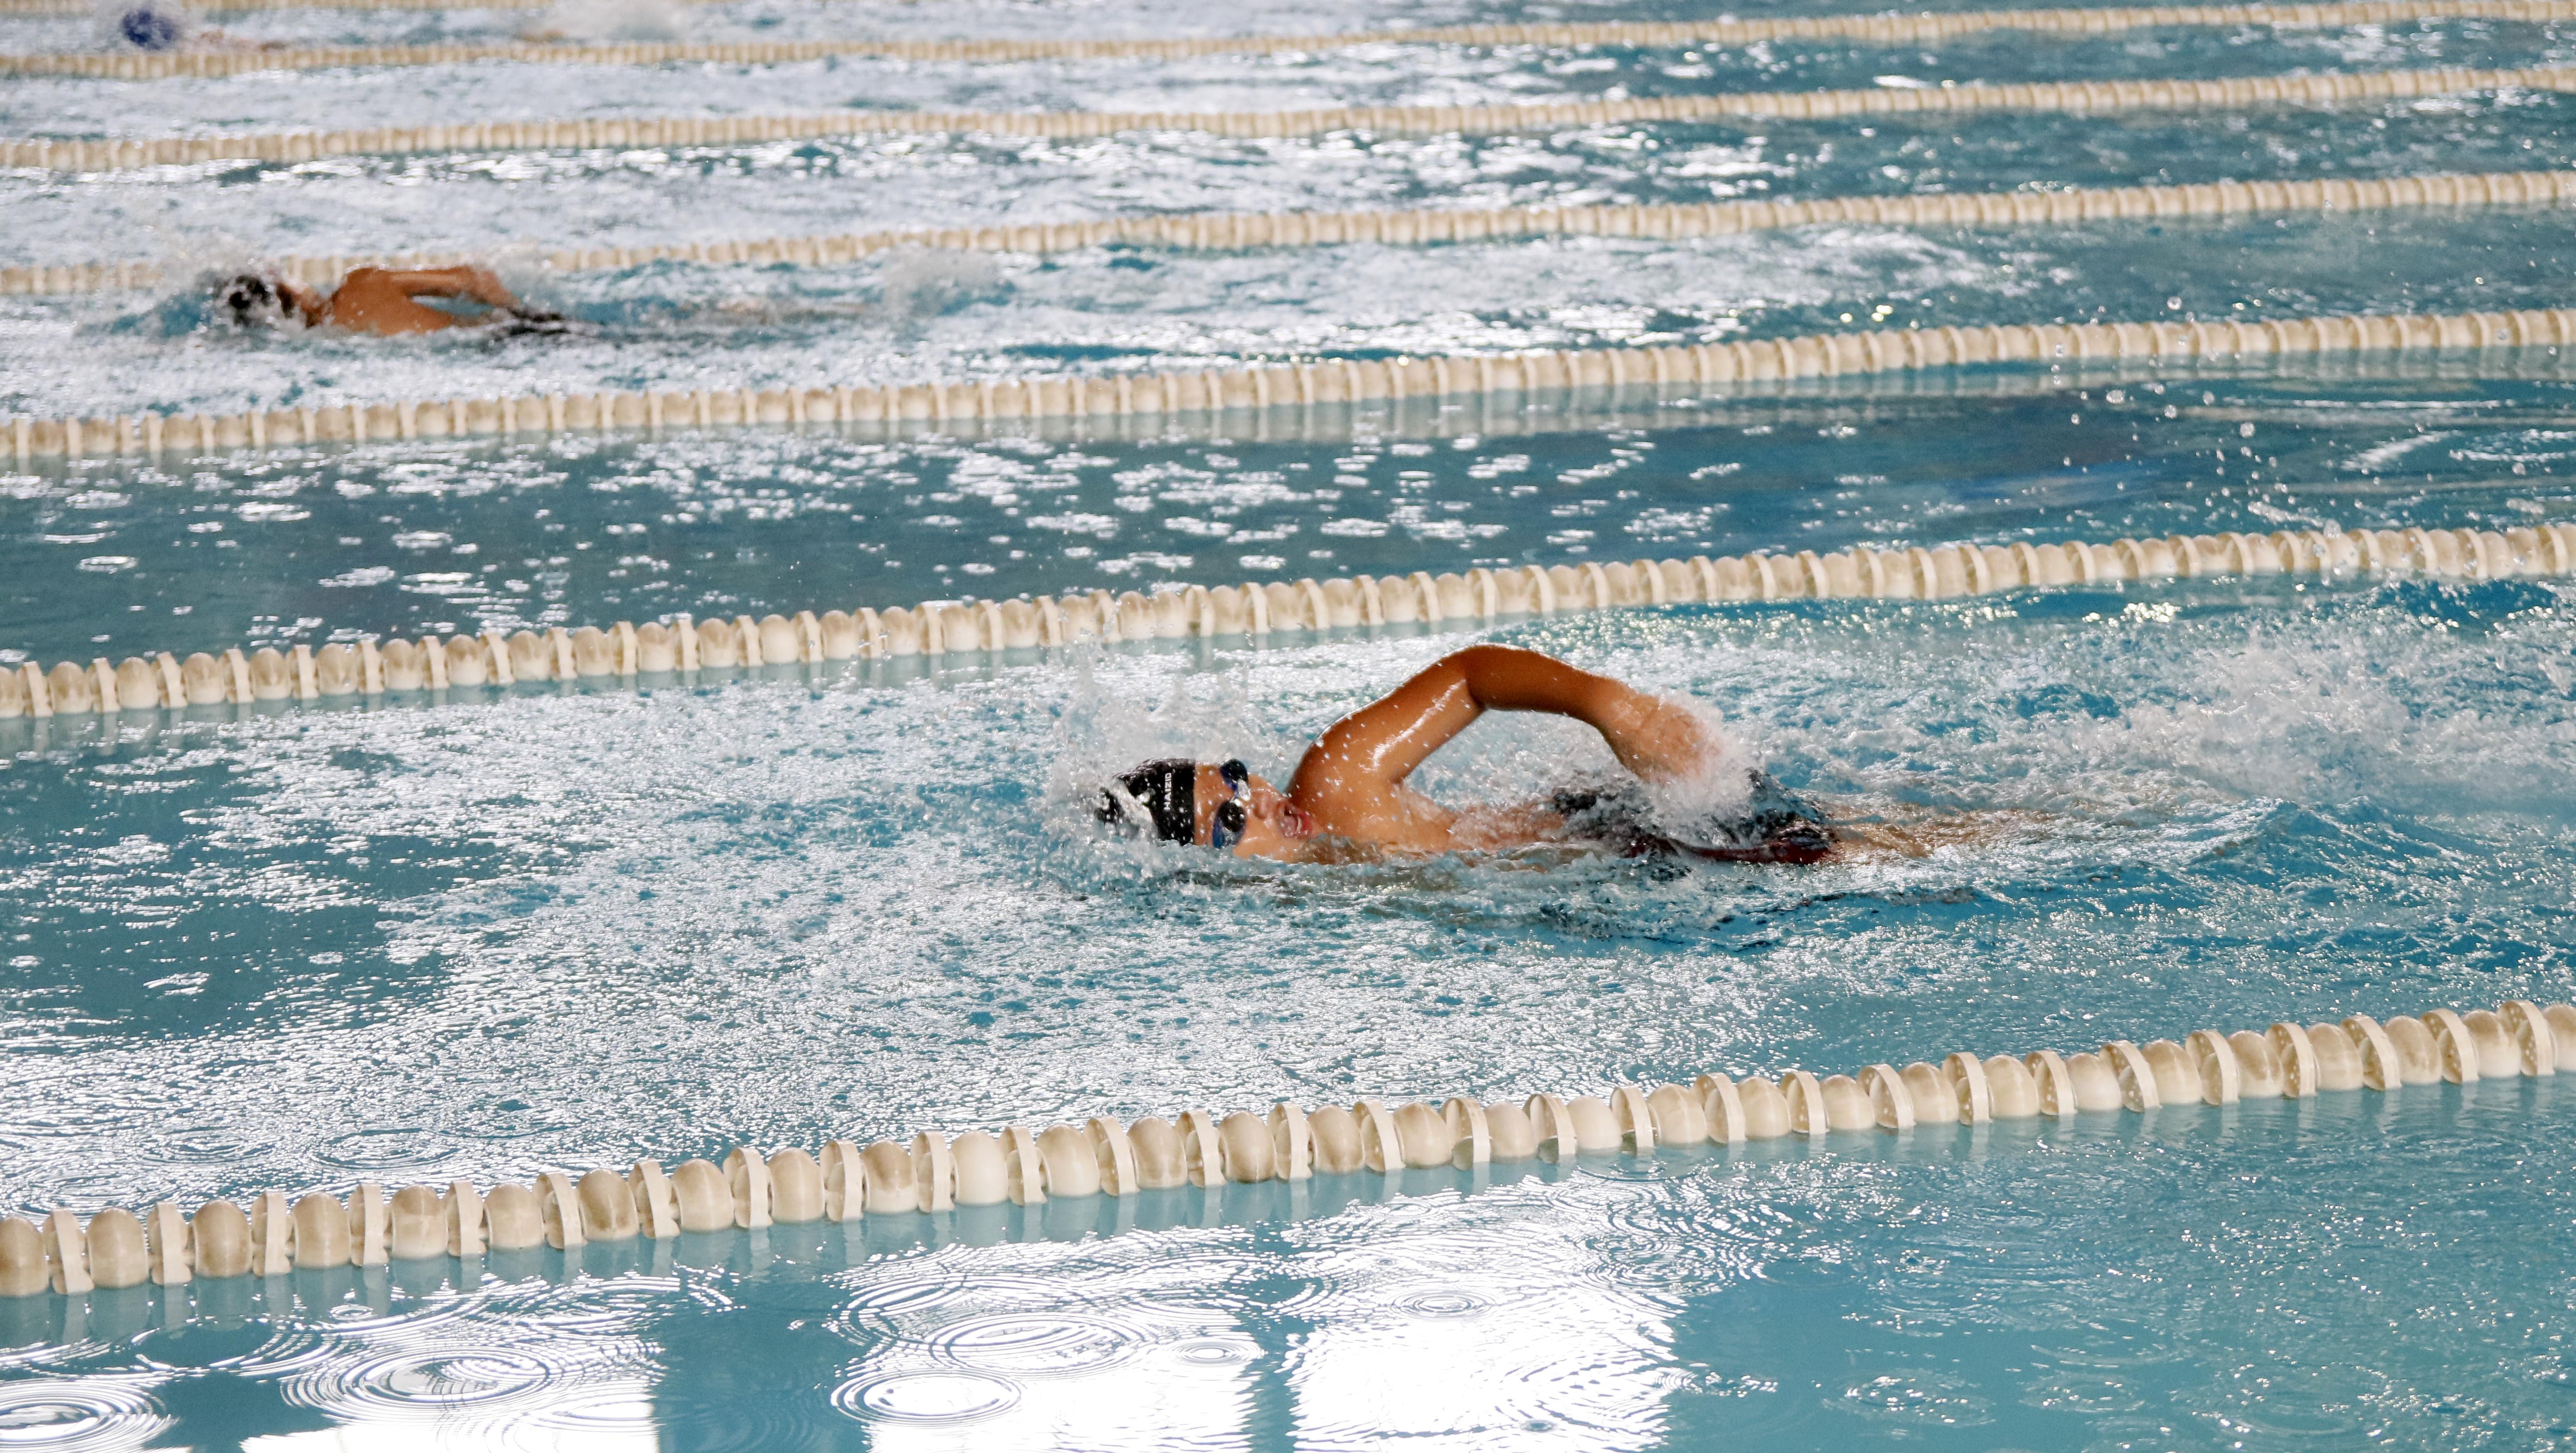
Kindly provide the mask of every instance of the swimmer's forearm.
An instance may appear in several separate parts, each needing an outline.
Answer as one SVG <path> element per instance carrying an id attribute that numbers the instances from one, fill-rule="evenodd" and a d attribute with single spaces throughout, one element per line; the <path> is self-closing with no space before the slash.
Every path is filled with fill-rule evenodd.
<path id="1" fill-rule="evenodd" d="M 1719 746 L 1692 712 L 1658 698 L 1622 687 L 1626 698 L 1593 722 L 1624 766 L 1643 779 L 1654 780 L 1689 776 L 1703 769 L 1718 754 Z"/>
<path id="2" fill-rule="evenodd" d="M 1330 727 L 1300 762 L 1291 794 L 1311 806 L 1344 798 L 1382 808 L 1384 795 L 1433 753 L 1489 710 L 1538 711 L 1579 719 L 1599 731 L 1623 765 L 1645 778 L 1684 775 L 1702 766 L 1711 749 L 1694 717 L 1609 678 L 1585 672 L 1535 652 L 1487 645 L 1456 652 L 1425 668 L 1385 697 Z"/>
<path id="3" fill-rule="evenodd" d="M 488 269 L 471 264 L 443 268 L 412 271 L 396 275 L 396 285 L 414 296 L 463 297 L 496 308 L 516 308 L 520 303 Z"/>
<path id="4" fill-rule="evenodd" d="M 1616 681 L 1583 671 L 1538 652 L 1496 645 L 1477 645 L 1452 653 L 1422 673 L 1422 677 L 1449 676 L 1461 685 L 1477 707 L 1487 710 L 1530 710 L 1582 717 L 1599 705 L 1602 688 L 1623 690 Z"/>
<path id="5" fill-rule="evenodd" d="M 521 307 L 521 303 L 488 268 L 472 267 L 466 270 L 471 274 L 472 289 L 471 296 L 476 300 L 494 308 L 513 309 Z"/>
<path id="6" fill-rule="evenodd" d="M 1438 665 L 1456 670 L 1468 694 L 1480 710 L 1537 711 L 1577 718 L 1608 734 L 1615 725 L 1624 725 L 1634 716 L 1637 700 L 1649 700 L 1612 678 L 1589 673 L 1538 652 L 1491 645 L 1467 648 L 1446 658 Z"/>
<path id="7" fill-rule="evenodd" d="M 1475 702 L 1483 709 L 1543 711 L 1579 719 L 1598 730 L 1624 767 L 1644 778 L 1686 775 L 1702 766 L 1715 747 L 1694 715 L 1608 677 L 1588 673 L 1539 653 L 1498 646 L 1479 646 L 1452 655 L 1443 665 L 1455 664 Z"/>

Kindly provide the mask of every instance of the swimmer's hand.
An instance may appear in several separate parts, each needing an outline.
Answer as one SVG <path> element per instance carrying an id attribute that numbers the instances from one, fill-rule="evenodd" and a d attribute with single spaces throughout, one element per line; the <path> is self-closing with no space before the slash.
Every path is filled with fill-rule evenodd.
<path id="1" fill-rule="evenodd" d="M 1697 713 L 1685 706 L 1611 682 L 1589 720 L 1602 735 L 1623 766 L 1644 781 L 1661 782 L 1690 778 L 1712 767 L 1723 751 L 1722 745 Z"/>

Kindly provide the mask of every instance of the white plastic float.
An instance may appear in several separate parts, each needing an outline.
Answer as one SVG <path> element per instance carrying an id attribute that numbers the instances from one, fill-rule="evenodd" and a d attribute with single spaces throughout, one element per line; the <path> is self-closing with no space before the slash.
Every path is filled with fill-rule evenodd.
<path id="1" fill-rule="evenodd" d="M 1842 1134 L 1914 1132 L 2085 1113 L 2142 1113 L 2177 1104 L 2233 1105 L 2248 1097 L 2310 1098 L 2321 1092 L 2554 1076 L 2561 1053 L 2576 1048 L 2576 1006 L 2513 1000 L 2487 1011 L 2440 1008 L 2383 1023 L 2355 1014 L 2338 1023 L 2274 1023 L 2265 1032 L 2196 1030 L 2182 1040 L 2114 1041 L 2069 1056 L 2042 1049 L 2019 1057 L 1950 1053 L 1938 1063 L 1871 1064 L 1852 1076 L 1791 1069 L 1772 1077 L 1702 1075 L 1689 1085 L 1617 1086 L 1600 1096 L 1333 1105 L 1144 1118 L 990 1130 L 770 1153 L 739 1147 L 723 1159 L 539 1174 L 528 1184 L 385 1187 L 362 1181 L 344 1194 L 267 1192 L 236 1202 L 49 1212 L 40 1219 L 0 1218 L 0 1296 L 17 1297 L 474 1255 L 804 1223 L 1104 1196 L 1122 1199 L 1152 1190 L 1491 1165 Z"/>
<path id="2" fill-rule="evenodd" d="M 1021 433 L 1057 425 L 1163 436 L 1189 421 L 1234 416 L 1255 435 L 1274 422 L 1328 421 L 1355 407 L 1478 403 L 1486 432 L 1546 425 L 1526 413 L 1601 401 L 1728 398 L 1829 380 L 1890 378 L 1952 368 L 2003 368 L 1993 378 L 2057 388 L 2084 374 L 2161 378 L 2177 371 L 2278 370 L 2287 360 L 2365 358 L 2375 370 L 2396 359 L 2565 374 L 2576 339 L 2576 308 L 2503 312 L 1912 328 L 1674 346 L 1335 361 L 1158 374 L 1062 376 L 885 386 L 428 399 L 306 407 L 220 416 L 146 414 L 0 420 L 0 450 L 24 461 L 462 437 L 526 437 L 682 428 L 828 425 L 876 433 Z"/>
<path id="3" fill-rule="evenodd" d="M 1301 53 L 1392 45 L 1607 47 L 1746 46 L 1784 39 L 1850 38 L 1878 45 L 1924 43 L 2001 30 L 2111 34 L 2144 27 L 2360 26 L 2460 17 L 2543 24 L 2576 18 L 2570 0 L 2357 0 L 2353 3 L 2002 10 L 1910 15 L 1846 15 L 1799 18 L 1462 26 L 1333 34 L 1151 38 L 845 39 L 772 42 L 455 43 L 264 50 L 199 50 L 84 52 L 0 56 L 0 73 L 148 80 L 175 76 L 208 77 L 293 69 L 444 65 L 497 61 L 615 65 L 778 65 L 857 55 L 932 64 L 1017 62 L 1054 59 L 1177 59 L 1225 53 Z M 56 13 L 62 0 L 5 0 L 0 13 Z M 415 8 L 431 0 L 365 0 L 361 8 Z M 225 0 L 227 9 L 272 8 L 283 0 Z"/>
<path id="4" fill-rule="evenodd" d="M 0 141 L 0 167 L 94 172 L 236 160 L 291 163 L 346 156 L 503 151 L 701 147 L 853 136 L 947 134 L 1093 139 L 1133 132 L 1189 132 L 1234 138 L 1283 138 L 1353 131 L 1379 135 L 1491 135 L 1595 126 L 1743 118 L 1813 120 L 1852 116 L 2005 112 L 2093 114 L 2425 98 L 2483 92 L 2576 91 L 2576 66 L 2531 66 L 2249 76 L 2215 80 L 2081 81 L 1665 96 L 1521 104 L 1333 107 L 1263 112 L 962 111 L 850 110 L 805 115 L 683 116 L 480 122 L 335 131 L 121 139 L 21 139 Z"/>
<path id="5" fill-rule="evenodd" d="M 819 668 L 855 661 L 926 657 L 954 661 L 1014 650 L 1185 638 L 1261 642 L 1289 633 L 1533 617 L 1676 602 L 1749 602 L 1849 598 L 1935 600 L 2014 589 L 2135 580 L 2291 574 L 2337 577 L 2410 575 L 2463 581 L 2576 574 L 2576 526 L 2548 524 L 2507 530 L 2310 531 L 2012 545 L 1654 560 L 1169 589 L 1001 601 L 969 601 L 699 621 L 684 613 L 662 621 L 436 638 L 351 641 L 202 653 L 0 668 L 0 718 L 105 715 L 206 705 L 329 700 L 541 682 L 607 684 L 773 665 Z M 2155 1090 L 2224 1071 L 2214 1044 L 2168 1047 L 2124 1071 Z M 2501 1025 L 2462 1023 L 2420 1052 L 2457 1058 L 2509 1032 Z M 2365 1072 L 2384 1075 L 2400 1048 L 2366 1038 Z"/>
<path id="6" fill-rule="evenodd" d="M 1350 244 L 1433 245 L 1558 236 L 1596 236 L 1671 240 L 1840 223 L 1935 227 L 2012 227 L 2127 219 L 2555 204 L 2576 197 L 2576 170 L 2208 183 L 2025 191 L 1729 201 L 1697 204 L 1285 213 L 1197 213 L 989 227 L 917 228 L 727 241 L 558 249 L 546 254 L 546 266 L 559 273 L 634 267 L 665 259 L 718 264 L 832 266 L 903 247 L 1047 255 L 1118 243 L 1181 249 L 1285 248 Z M 0 268 L 0 294 L 52 294 L 154 286 L 165 280 L 156 264 L 132 262 Z M 308 286 L 330 287 L 355 268 L 427 269 L 476 261 L 474 253 L 287 255 L 269 263 L 285 278 Z"/>

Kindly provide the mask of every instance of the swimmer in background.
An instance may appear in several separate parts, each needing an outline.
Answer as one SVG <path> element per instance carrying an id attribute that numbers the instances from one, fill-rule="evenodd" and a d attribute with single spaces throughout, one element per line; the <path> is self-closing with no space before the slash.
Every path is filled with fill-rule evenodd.
<path id="1" fill-rule="evenodd" d="M 286 48 L 287 43 L 279 40 L 256 41 L 232 37 L 217 29 L 198 26 L 185 5 L 175 0 L 135 0 L 131 3 L 105 5 L 99 14 L 111 43 L 146 52 L 169 52 L 177 50 L 274 51 Z"/>
<path id="2" fill-rule="evenodd" d="M 492 272 L 477 265 L 402 271 L 370 267 L 352 269 L 327 296 L 278 278 L 247 272 L 227 278 L 215 290 L 219 313 L 243 329 L 279 327 L 293 320 L 306 327 L 330 326 L 380 336 L 399 336 L 463 327 L 501 326 L 513 332 L 562 332 L 569 324 L 561 315 L 531 309 L 509 292 Z M 469 316 L 426 305 L 420 298 L 464 300 L 492 310 L 480 316 Z"/>
<path id="3" fill-rule="evenodd" d="M 1623 767 L 1647 784 L 1683 783 L 1718 769 L 1725 748 L 1699 716 L 1687 708 L 1531 651 L 1482 644 L 1445 656 L 1384 697 L 1335 723 L 1306 751 L 1285 793 L 1233 760 L 1218 765 L 1171 759 L 1145 763 L 1104 791 L 1096 814 L 1104 823 L 1141 822 L 1160 840 L 1211 846 L 1240 857 L 1322 862 L 1557 845 L 1606 849 L 1630 856 L 1675 854 L 1717 861 L 1807 863 L 1832 855 L 1838 842 L 1815 811 L 1757 772 L 1748 773 L 1751 798 L 1740 818 L 1711 835 L 1725 840 L 1689 845 L 1649 830 L 1637 805 L 1615 793 L 1560 792 L 1546 804 L 1456 809 L 1438 804 L 1406 784 L 1412 771 L 1487 711 L 1537 711 L 1580 720 L 1599 732 Z"/>

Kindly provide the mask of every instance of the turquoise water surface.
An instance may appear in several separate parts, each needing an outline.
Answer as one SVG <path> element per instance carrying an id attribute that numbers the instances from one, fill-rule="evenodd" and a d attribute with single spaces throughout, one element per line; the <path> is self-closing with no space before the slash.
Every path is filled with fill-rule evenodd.
<path id="1" fill-rule="evenodd" d="M 1445 628 L 709 672 L 696 679 L 0 722 L 0 1202 L 15 1214 L 470 1179 L 1113 1115 L 1526 1093 L 1987 1054 L 2576 995 L 2576 595 L 2564 582 L 2260 578 L 2010 592 L 1967 600 L 1668 607 Z M 2233 1450 L 2576 1447 L 2569 1081 L 2547 1078 L 1379 1176 L 1175 1191 L 0 1302 L 0 1448 L 1837 1448 Z M 1850 326 L 2557 306 L 2574 300 L 2552 208 L 1969 231 L 1836 227 L 1700 241 L 875 259 L 843 270 L 676 265 L 548 277 L 534 248 L 1204 209 L 1503 205 L 2549 168 L 2571 161 L 2561 97 L 2493 94 L 2338 109 L 1587 130 L 1474 140 L 908 137 L 709 152 L 389 158 L 0 179 L 12 264 L 148 258 L 193 273 L 252 255 L 440 246 L 484 251 L 533 296 L 597 326 L 571 341 L 241 336 L 209 324 L 196 289 L 0 299 L 0 410 L 35 415 L 596 388 L 760 386 L 1771 336 Z M 2294 529 L 2510 527 L 2575 520 L 2576 407 L 2556 363 L 2304 363 L 2242 376 L 1947 376 L 1583 413 L 1194 421 L 1167 437 L 886 438 L 781 429 L 10 464 L 0 476 L 0 665 L 414 634 L 1586 559 Z M 2545 63 L 2567 52 L 2559 27 L 2447 20 L 2418 26 L 1987 37 L 1933 50 L 1461 51 L 1419 46 L 1145 66 L 457 67 L 180 82 L 0 82 L 0 132 L 69 135 L 870 105 L 1260 108 L 1867 84 Z M 1153 754 L 1237 755 L 1281 777 L 1316 730 L 1471 640 L 1536 647 L 1717 712 L 1734 750 L 1846 819 L 1949 823 L 1943 847 L 1790 869 L 1621 860 L 1254 866 L 1102 838 L 1084 805 L 1105 772 Z M 696 36 L 1199 33 L 1555 17 L 1554 9 L 702 6 L 649 22 Z M 1560 722 L 1489 717 L 1420 776 L 1444 800 L 1515 800 L 1612 770 L 1598 741 Z M 236 34 L 312 43 L 510 35 L 525 13 L 311 11 L 216 17 Z M 87 19 L 4 17 L 0 51 L 93 45 Z M 1690 11 L 1599 5 L 1568 18 L 1674 18 Z"/>

